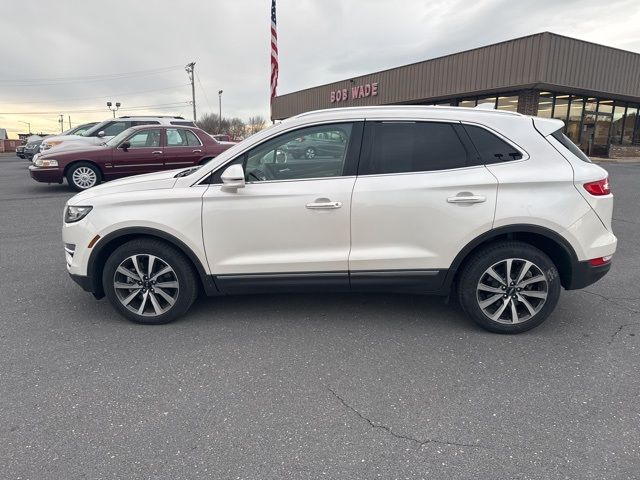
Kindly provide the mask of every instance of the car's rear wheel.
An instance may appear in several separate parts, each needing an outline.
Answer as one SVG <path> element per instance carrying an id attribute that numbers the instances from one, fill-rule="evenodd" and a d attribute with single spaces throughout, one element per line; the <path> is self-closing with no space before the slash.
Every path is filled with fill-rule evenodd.
<path id="1" fill-rule="evenodd" d="M 466 263 L 458 284 L 458 292 L 460 303 L 464 310 L 474 321 L 487 330 L 500 333 L 520 333 L 540 325 L 554 310 L 559 298 L 561 286 L 557 269 L 549 257 L 543 252 L 529 244 L 518 242 L 501 242 L 489 246 L 479 251 Z"/>
<path id="2" fill-rule="evenodd" d="M 78 162 L 70 167 L 66 175 L 68 183 L 74 190 L 81 191 L 93 187 L 99 184 L 101 180 L 101 172 L 94 164 L 87 162 Z"/>
<path id="3" fill-rule="evenodd" d="M 102 281 L 106 296 L 117 310 L 128 319 L 136 323 L 149 324 L 161 324 L 170 322 L 185 314 L 196 298 L 198 290 L 196 277 L 192 267 L 187 258 L 178 250 L 162 241 L 151 239 L 139 239 L 130 241 L 116 249 L 109 257 L 104 267 Z"/>
<path id="4" fill-rule="evenodd" d="M 316 152 L 315 148 L 311 147 L 309 147 L 305 149 L 304 156 L 308 159 L 312 159 L 316 157 Z"/>

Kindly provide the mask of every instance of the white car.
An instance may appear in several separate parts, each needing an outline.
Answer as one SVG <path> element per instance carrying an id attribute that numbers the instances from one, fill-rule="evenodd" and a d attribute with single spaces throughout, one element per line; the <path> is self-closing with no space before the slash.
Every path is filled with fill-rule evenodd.
<path id="1" fill-rule="evenodd" d="M 156 324 L 171 321 L 186 313 L 200 291 L 213 295 L 265 292 L 326 291 L 388 291 L 447 295 L 453 291 L 468 315 L 484 328 L 497 332 L 519 333 L 540 324 L 553 312 L 562 289 L 584 288 L 608 273 L 617 242 L 611 227 L 613 200 L 605 170 L 591 163 L 562 132 L 563 122 L 508 112 L 449 107 L 376 107 L 335 109 L 302 114 L 266 129 L 229 149 L 202 167 L 137 176 L 93 188 L 74 196 L 65 206 L 63 232 L 67 269 L 76 282 L 99 298 L 106 295 L 116 309 L 133 322 Z M 309 135 L 345 138 L 344 147 L 308 158 L 280 155 L 290 141 Z"/>
<path id="2" fill-rule="evenodd" d="M 193 122 L 178 116 L 143 116 L 139 117 L 125 116 L 106 120 L 96 124 L 90 128 L 85 130 L 81 135 L 77 134 L 63 134 L 56 136 L 47 137 L 42 143 L 40 147 L 40 153 L 48 152 L 52 149 L 58 151 L 81 148 L 94 145 L 99 145 L 132 126 L 152 124 L 163 125 L 172 125 L 195 126 Z"/>

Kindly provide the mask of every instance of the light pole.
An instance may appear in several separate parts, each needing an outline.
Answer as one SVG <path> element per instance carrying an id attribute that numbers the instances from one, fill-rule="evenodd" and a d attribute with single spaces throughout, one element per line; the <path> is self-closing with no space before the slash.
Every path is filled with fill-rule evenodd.
<path id="1" fill-rule="evenodd" d="M 107 108 L 108 106 L 109 110 L 113 112 L 113 118 L 115 118 L 116 111 L 120 108 L 121 104 L 120 102 L 116 102 L 115 104 L 115 108 L 112 108 L 113 103 L 110 101 L 107 102 Z"/>
<path id="2" fill-rule="evenodd" d="M 22 123 L 28 125 L 28 128 L 29 132 L 27 133 L 31 134 L 31 127 L 29 122 L 19 121 L 19 123 Z"/>
<path id="3" fill-rule="evenodd" d="M 222 121 L 221 99 L 223 91 L 224 90 L 220 90 L 218 91 L 219 99 L 219 131 L 220 135 L 222 133 L 221 129 Z"/>

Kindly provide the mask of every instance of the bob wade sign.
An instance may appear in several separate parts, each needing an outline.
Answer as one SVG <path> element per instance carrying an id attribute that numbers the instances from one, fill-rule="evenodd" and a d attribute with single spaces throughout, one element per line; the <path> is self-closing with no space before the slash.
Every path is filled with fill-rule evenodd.
<path id="1" fill-rule="evenodd" d="M 333 103 L 343 102 L 350 99 L 354 99 L 377 96 L 379 86 L 378 81 L 357 86 L 350 87 L 350 89 L 346 88 L 330 91 L 330 102 Z"/>

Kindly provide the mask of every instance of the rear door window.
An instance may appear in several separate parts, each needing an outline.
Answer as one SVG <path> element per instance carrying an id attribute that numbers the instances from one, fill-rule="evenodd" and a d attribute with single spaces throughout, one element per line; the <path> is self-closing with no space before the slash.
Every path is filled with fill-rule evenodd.
<path id="1" fill-rule="evenodd" d="M 478 126 L 468 125 L 463 125 L 464 128 L 476 149 L 479 157 L 479 163 L 485 165 L 520 159 L 523 157 L 522 153 L 508 143 L 486 129 Z"/>
<path id="2" fill-rule="evenodd" d="M 433 171 L 467 167 L 467 151 L 457 133 L 453 124 L 434 122 L 367 122 L 365 128 L 365 135 L 364 140 L 367 149 L 360 162 L 359 175 Z"/>

